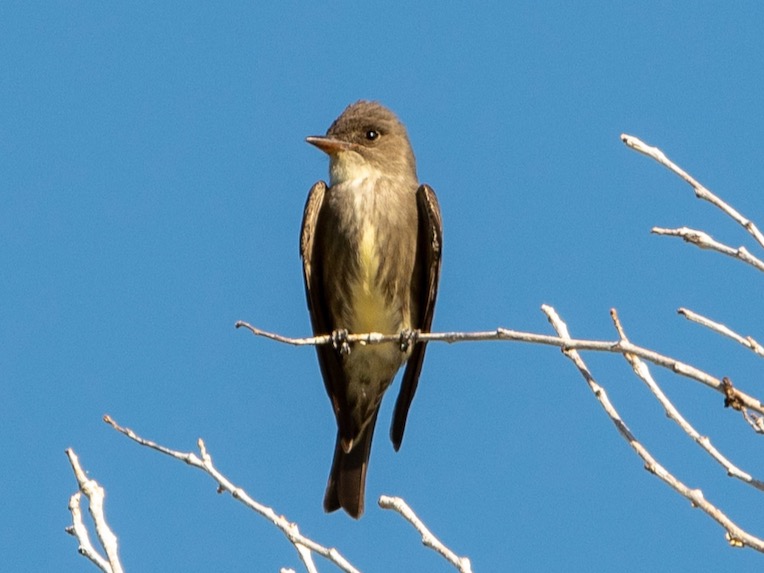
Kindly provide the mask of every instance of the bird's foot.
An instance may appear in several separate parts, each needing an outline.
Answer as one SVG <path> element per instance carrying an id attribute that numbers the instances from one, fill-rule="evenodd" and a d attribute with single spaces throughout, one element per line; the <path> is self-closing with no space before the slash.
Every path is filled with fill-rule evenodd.
<path id="1" fill-rule="evenodd" d="M 341 355 L 346 355 L 350 353 L 350 346 L 348 340 L 348 329 L 336 329 L 331 334 L 331 340 L 334 347 Z"/>
<path id="2" fill-rule="evenodd" d="M 403 329 L 400 334 L 399 343 L 401 352 L 407 352 L 411 346 L 412 346 L 416 343 L 419 336 L 419 330 Z"/>

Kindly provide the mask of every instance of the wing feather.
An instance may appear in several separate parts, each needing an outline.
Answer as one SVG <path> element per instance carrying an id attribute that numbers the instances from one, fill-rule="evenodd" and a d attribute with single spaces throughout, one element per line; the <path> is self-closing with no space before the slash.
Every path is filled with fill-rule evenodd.
<path id="1" fill-rule="evenodd" d="M 329 313 L 323 278 L 323 260 L 321 255 L 324 251 L 321 244 L 322 230 L 322 209 L 327 188 L 323 181 L 319 181 L 311 187 L 305 207 L 302 224 L 300 244 L 300 252 L 303 263 L 303 272 L 307 301 L 314 335 L 332 334 L 336 327 Z M 340 361 L 340 355 L 331 344 L 316 346 L 319 364 L 327 393 L 332 403 L 340 434 L 343 438 L 352 439 L 352 425 L 346 395 L 347 379 Z"/>
<path id="2" fill-rule="evenodd" d="M 417 314 L 412 322 L 412 327 L 427 333 L 431 328 L 440 272 L 442 248 L 442 219 L 439 205 L 434 190 L 427 185 L 421 185 L 416 192 L 419 228 L 414 281 L 412 285 L 412 295 L 415 299 L 414 310 Z M 400 392 L 396 402 L 391 429 L 391 439 L 396 451 L 400 448 L 405 428 L 408 413 L 417 387 L 426 349 L 426 343 L 418 343 L 414 347 L 405 370 Z"/>

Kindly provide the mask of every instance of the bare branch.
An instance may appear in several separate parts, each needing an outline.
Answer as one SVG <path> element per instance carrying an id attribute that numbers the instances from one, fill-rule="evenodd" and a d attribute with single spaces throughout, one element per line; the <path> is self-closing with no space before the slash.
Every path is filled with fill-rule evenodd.
<path id="1" fill-rule="evenodd" d="M 309 573 L 318 573 L 312 557 L 312 552 L 324 557 L 346 573 L 361 573 L 350 564 L 335 548 L 327 548 L 302 535 L 296 523 L 289 522 L 285 517 L 276 514 L 273 509 L 258 502 L 251 498 L 245 490 L 235 485 L 213 465 L 211 458 L 202 439 L 198 439 L 199 457 L 193 452 L 182 452 L 171 449 L 139 436 L 129 428 L 121 427 L 110 416 L 106 415 L 103 420 L 116 430 L 142 446 L 148 447 L 201 470 L 211 476 L 218 483 L 218 492 L 229 492 L 232 497 L 268 520 L 280 529 L 297 551 L 299 556 Z"/>
<path id="2" fill-rule="evenodd" d="M 760 434 L 764 434 L 764 416 L 756 415 L 745 409 L 742 410 L 744 418 L 754 431 Z"/>
<path id="3" fill-rule="evenodd" d="M 73 523 L 66 531 L 77 538 L 79 543 L 78 551 L 106 573 L 122 573 L 123 569 L 118 556 L 118 539 L 107 524 L 104 511 L 105 490 L 95 480 L 88 478 L 81 466 L 78 457 L 73 449 L 69 448 L 65 452 L 69 460 L 78 483 L 79 491 L 70 497 L 69 508 L 72 515 Z M 81 493 L 85 495 L 88 499 L 89 512 L 94 522 L 97 535 L 101 546 L 106 554 L 106 558 L 102 557 L 92 544 L 86 527 L 83 521 L 80 505 Z"/>
<path id="4" fill-rule="evenodd" d="M 71 513 L 73 522 L 72 525 L 66 528 L 66 532 L 76 537 L 79 543 L 78 552 L 94 563 L 98 568 L 107 573 L 112 573 L 112 568 L 108 561 L 102 557 L 94 547 L 91 542 L 87 528 L 84 523 L 80 506 L 81 492 L 79 491 L 72 495 L 68 506 Z"/>
<path id="5" fill-rule="evenodd" d="M 422 535 L 422 543 L 427 547 L 434 550 L 441 555 L 453 565 L 461 573 L 472 573 L 471 564 L 468 558 L 458 556 L 441 542 L 438 538 L 434 536 L 431 532 L 402 498 L 398 497 L 383 496 L 379 498 L 378 503 L 381 508 L 395 511 L 410 523 Z"/>
<path id="6" fill-rule="evenodd" d="M 764 483 L 738 468 L 713 446 L 710 439 L 706 436 L 702 436 L 695 429 L 681 414 L 671 402 L 653 378 L 646 363 L 634 355 L 627 353 L 623 355 L 632 367 L 635 373 L 647 386 L 663 407 L 668 417 L 679 425 L 682 429 L 686 433 L 726 470 L 727 475 L 738 479 L 764 492 Z M 617 331 L 622 340 L 627 341 L 626 334 L 615 309 L 611 309 L 611 316 Z"/>
<path id="7" fill-rule="evenodd" d="M 726 396 L 721 380 L 697 368 L 673 358 L 623 340 L 601 341 L 582 339 L 567 339 L 560 337 L 513 330 L 501 328 L 491 331 L 435 333 L 419 333 L 416 342 L 445 342 L 450 343 L 472 341 L 497 340 L 533 343 L 559 347 L 565 350 L 580 350 L 610 352 L 618 354 L 629 353 L 683 376 L 700 382 Z M 331 344 L 331 337 L 327 335 L 303 338 L 292 338 L 267 332 L 240 320 L 235 326 L 246 328 L 256 335 L 296 346 Z M 376 344 L 386 342 L 400 342 L 400 334 L 384 335 L 377 333 L 348 335 L 348 341 L 363 344 Z M 764 415 L 764 405 L 757 399 L 737 389 L 734 389 L 739 403 L 744 407 Z"/>
<path id="8" fill-rule="evenodd" d="M 713 250 L 742 261 L 761 271 L 764 271 L 764 261 L 752 255 L 746 248 L 742 246 L 734 248 L 717 241 L 705 232 L 685 227 L 674 229 L 668 229 L 659 227 L 655 227 L 650 231 L 655 234 L 667 236 L 676 236 L 680 237 L 685 241 L 695 245 L 703 249 Z"/>
<path id="9" fill-rule="evenodd" d="M 653 159 L 679 176 L 694 188 L 696 197 L 708 201 L 733 219 L 751 234 L 760 245 L 764 248 L 764 236 L 754 223 L 741 214 L 706 188 L 684 170 L 675 164 L 659 149 L 646 144 L 634 136 L 622 134 L 621 139 L 627 146 Z"/>
<path id="10" fill-rule="evenodd" d="M 758 355 L 764 357 L 764 347 L 750 336 L 743 337 L 722 323 L 716 322 L 710 319 L 685 308 L 679 308 L 677 312 L 689 320 L 706 327 L 713 331 L 728 337 L 748 348 Z"/>
<path id="11" fill-rule="evenodd" d="M 604 388 L 597 383 L 590 371 L 576 350 L 565 348 L 562 352 L 572 360 L 586 381 L 598 401 L 621 435 L 644 462 L 646 470 L 652 473 L 666 483 L 673 489 L 690 501 L 693 506 L 701 509 L 725 529 L 728 542 L 732 545 L 738 547 L 747 546 L 764 553 L 764 541 L 749 534 L 726 516 L 722 511 L 705 499 L 701 490 L 690 488 L 676 478 L 663 467 L 637 439 L 628 427 L 610 401 Z M 569 337 L 567 326 L 560 318 L 552 307 L 544 305 L 542 309 L 559 335 L 565 338 Z"/>

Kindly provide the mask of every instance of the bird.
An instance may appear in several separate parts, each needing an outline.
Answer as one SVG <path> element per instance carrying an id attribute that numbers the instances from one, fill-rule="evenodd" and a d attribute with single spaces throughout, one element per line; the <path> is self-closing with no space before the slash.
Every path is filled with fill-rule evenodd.
<path id="1" fill-rule="evenodd" d="M 389 432 L 395 451 L 401 447 L 407 416 L 417 387 L 427 344 L 416 340 L 417 334 L 431 329 L 441 266 L 442 242 L 442 217 L 436 194 L 430 186 L 418 183 L 415 158 L 405 127 L 393 112 L 378 102 L 361 100 L 349 105 L 322 136 L 307 136 L 306 141 L 329 155 L 329 185 L 320 180 L 310 188 L 303 215 L 300 238 L 300 251 L 307 302 L 314 335 L 331 335 L 332 344 L 316 345 L 319 366 L 337 423 L 337 438 L 323 506 L 327 513 L 340 508 L 358 520 L 364 512 L 365 485 L 373 434 L 382 398 L 401 366 L 406 365 Z M 348 333 L 400 334 L 400 341 L 375 344 L 347 343 Z"/>

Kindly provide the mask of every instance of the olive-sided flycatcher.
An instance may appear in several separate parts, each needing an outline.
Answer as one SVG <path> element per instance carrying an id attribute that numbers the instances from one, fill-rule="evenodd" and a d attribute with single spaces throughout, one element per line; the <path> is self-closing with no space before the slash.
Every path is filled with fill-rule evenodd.
<path id="1" fill-rule="evenodd" d="M 426 344 L 417 342 L 412 333 L 430 331 L 440 271 L 442 236 L 441 216 L 435 193 L 429 186 L 418 184 L 415 160 L 405 127 L 391 111 L 376 102 L 359 101 L 347 107 L 323 136 L 310 136 L 306 140 L 330 156 L 330 186 L 320 180 L 310 190 L 304 212 L 300 245 L 307 299 L 314 334 L 331 334 L 335 345 L 317 346 L 318 361 L 339 428 L 333 462 L 323 506 L 328 513 L 341 507 L 354 518 L 363 514 L 365 481 L 373 433 L 382 397 L 403 363 L 407 364 L 391 425 L 391 440 L 398 451 L 424 359 Z M 402 334 L 400 342 L 367 345 L 346 343 L 346 333 Z"/>

